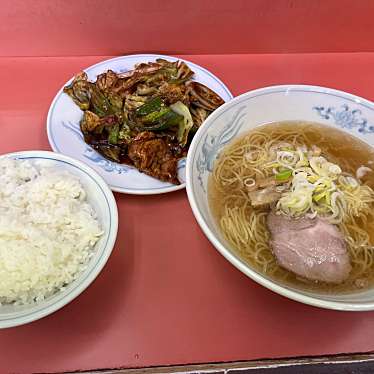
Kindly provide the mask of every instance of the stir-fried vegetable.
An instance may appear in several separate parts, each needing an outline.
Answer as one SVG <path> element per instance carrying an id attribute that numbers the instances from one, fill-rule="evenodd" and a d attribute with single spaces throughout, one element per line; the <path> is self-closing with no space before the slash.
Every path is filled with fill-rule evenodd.
<path id="1" fill-rule="evenodd" d="M 188 137 L 189 132 L 193 126 L 193 120 L 190 112 L 186 105 L 185 105 L 181 102 L 179 101 L 169 107 L 173 110 L 173 112 L 179 114 L 181 118 L 182 117 L 180 122 L 177 136 L 179 142 L 182 146 L 186 145 Z"/>
<path id="2" fill-rule="evenodd" d="M 166 114 L 171 112 L 172 111 L 168 108 L 163 107 L 163 108 L 158 111 L 155 111 L 148 114 L 143 117 L 141 121 L 146 124 L 154 124 L 158 121 L 160 121 L 162 117 Z"/>
<path id="3" fill-rule="evenodd" d="M 173 111 L 174 110 L 168 109 L 163 110 L 165 111 L 159 112 L 159 116 L 157 116 L 157 120 L 150 122 L 154 124 L 152 124 L 147 126 L 143 126 L 143 129 L 149 131 L 158 131 L 165 130 L 171 127 L 179 125 L 183 119 L 183 117 Z"/>
<path id="4" fill-rule="evenodd" d="M 160 111 L 162 106 L 164 106 L 164 105 L 161 98 L 159 97 L 155 97 L 136 109 L 136 114 L 139 116 L 145 116 L 150 114 L 156 112 Z"/>
<path id="5" fill-rule="evenodd" d="M 96 82 L 90 82 L 86 73 L 82 72 L 76 76 L 72 83 L 64 88 L 64 92 L 69 95 L 84 113 L 80 126 L 86 142 L 107 158 L 119 162 L 135 163 L 128 155 L 128 148 L 138 135 L 145 131 L 157 134 L 158 139 L 162 139 L 176 160 L 185 156 L 190 140 L 198 128 L 211 112 L 224 103 L 222 99 L 210 89 L 199 83 L 190 80 L 194 73 L 184 62 L 178 61 L 172 62 L 157 58 L 156 62 L 142 63 L 129 72 L 118 74 L 110 70 L 98 76 Z M 176 165 L 175 169 L 170 177 L 170 181 L 176 181 Z M 156 165 L 161 164 L 163 160 L 149 164 Z M 154 153 L 149 146 L 149 154 Z"/>
<path id="6" fill-rule="evenodd" d="M 110 130 L 109 133 L 108 142 L 111 144 L 116 144 L 118 143 L 119 131 L 119 124 L 115 124 Z"/>

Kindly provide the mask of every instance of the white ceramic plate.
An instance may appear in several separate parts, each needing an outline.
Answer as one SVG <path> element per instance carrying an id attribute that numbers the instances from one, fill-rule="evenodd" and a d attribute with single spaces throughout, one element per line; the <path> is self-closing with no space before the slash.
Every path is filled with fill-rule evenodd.
<path id="1" fill-rule="evenodd" d="M 88 201 L 95 211 L 104 233 L 95 246 L 95 253 L 89 261 L 86 269 L 72 282 L 63 290 L 57 292 L 43 301 L 26 305 L 4 305 L 0 307 L 0 329 L 16 326 L 35 321 L 56 311 L 74 299 L 90 285 L 101 271 L 106 263 L 111 253 L 115 243 L 118 226 L 118 217 L 117 206 L 112 192 L 102 178 L 93 170 L 82 162 L 73 159 L 67 156 L 45 151 L 25 151 L 1 155 L 0 158 L 7 157 L 28 160 L 32 163 L 66 170 L 78 177 L 86 192 Z"/>
<path id="2" fill-rule="evenodd" d="M 79 126 L 83 113 L 67 94 L 63 94 L 63 86 L 55 97 L 49 109 L 47 120 L 47 128 L 49 143 L 54 151 L 70 156 L 86 163 L 101 175 L 113 191 L 132 194 L 159 194 L 174 191 L 185 187 L 185 159 L 180 160 L 178 167 L 178 177 L 181 182 L 180 186 L 163 182 L 139 172 L 136 168 L 112 162 L 103 157 L 84 142 Z M 175 61 L 179 58 L 164 55 L 146 54 L 118 57 L 98 63 L 84 70 L 90 80 L 95 80 L 98 75 L 110 69 L 116 72 L 123 72 L 133 69 L 136 63 L 154 61 L 158 58 L 164 58 L 170 61 Z M 220 95 L 225 102 L 233 98 L 231 93 L 221 80 L 205 69 L 193 63 L 180 59 L 186 62 L 195 73 L 194 80 L 202 83 Z M 64 86 L 68 85 L 72 81 L 72 77 Z"/>
<path id="3" fill-rule="evenodd" d="M 238 269 L 258 283 L 284 296 L 297 301 L 323 308 L 355 311 L 374 310 L 374 286 L 361 292 L 345 294 L 325 294 L 314 291 L 306 291 L 290 286 L 283 285 L 267 277 L 250 266 L 240 258 L 222 236 L 209 209 L 207 186 L 209 176 L 212 172 L 215 160 L 224 146 L 242 134 L 262 124 L 288 120 L 302 120 L 321 123 L 327 127 L 332 127 L 348 133 L 374 147 L 374 104 L 365 99 L 342 91 L 321 87 L 302 85 L 283 85 L 263 88 L 248 92 L 235 98 L 219 108 L 205 121 L 196 134 L 192 142 L 187 158 L 186 174 L 187 178 L 187 190 L 189 201 L 197 221 L 206 235 L 219 252 Z"/>

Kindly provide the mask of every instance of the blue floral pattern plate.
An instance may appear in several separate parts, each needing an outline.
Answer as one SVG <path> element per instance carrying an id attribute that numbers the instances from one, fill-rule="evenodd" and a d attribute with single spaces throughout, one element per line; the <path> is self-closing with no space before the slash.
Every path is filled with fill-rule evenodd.
<path id="1" fill-rule="evenodd" d="M 113 191 L 134 194 L 159 194 L 174 191 L 185 187 L 185 159 L 180 160 L 178 164 L 178 178 L 182 184 L 178 185 L 163 182 L 139 172 L 136 168 L 107 160 L 99 154 L 84 142 L 79 126 L 83 113 L 63 91 L 62 87 L 54 99 L 49 109 L 47 121 L 47 130 L 49 142 L 52 148 L 56 152 L 64 154 L 84 162 L 100 174 Z M 164 58 L 174 62 L 179 59 L 171 56 L 149 54 L 123 56 L 104 61 L 85 69 L 90 80 L 95 80 L 98 75 L 110 69 L 116 72 L 124 72 L 132 69 L 136 63 L 154 61 L 158 58 Z M 218 94 L 226 101 L 232 99 L 232 94 L 221 80 L 205 69 L 193 63 L 184 60 L 195 73 L 194 79 L 206 85 Z M 64 86 L 70 83 L 71 79 Z"/>

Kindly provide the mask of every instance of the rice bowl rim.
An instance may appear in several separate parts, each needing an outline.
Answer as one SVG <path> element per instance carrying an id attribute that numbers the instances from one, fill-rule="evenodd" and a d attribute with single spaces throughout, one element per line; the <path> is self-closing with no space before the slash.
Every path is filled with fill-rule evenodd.
<path id="1" fill-rule="evenodd" d="M 1 155 L 0 160 L 4 158 L 9 158 L 27 160 L 49 160 L 61 164 L 69 165 L 66 169 L 74 168 L 77 175 L 84 174 L 89 178 L 90 182 L 95 188 L 101 199 L 105 200 L 106 206 L 110 219 L 108 232 L 103 234 L 107 237 L 105 243 L 100 250 L 101 254 L 97 257 L 94 263 L 92 258 L 87 264 L 87 272 L 83 278 L 78 278 L 70 283 L 72 287 L 67 294 L 58 291 L 41 303 L 29 304 L 30 308 L 17 312 L 3 314 L 0 318 L 0 329 L 18 326 L 40 319 L 55 312 L 69 303 L 81 294 L 97 277 L 107 262 L 114 247 L 118 230 L 118 211 L 116 202 L 112 192 L 106 183 L 100 175 L 90 167 L 82 162 L 61 154 L 48 151 L 20 151 Z"/>

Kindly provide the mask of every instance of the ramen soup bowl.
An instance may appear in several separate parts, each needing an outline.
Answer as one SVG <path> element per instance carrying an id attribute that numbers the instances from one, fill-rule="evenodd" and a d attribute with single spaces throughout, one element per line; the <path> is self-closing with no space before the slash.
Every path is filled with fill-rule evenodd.
<path id="1" fill-rule="evenodd" d="M 374 106 L 372 102 L 362 98 L 345 92 L 323 87 L 300 85 L 283 85 L 263 88 L 248 92 L 237 97 L 225 104 L 208 117 L 195 136 L 188 153 L 187 162 L 187 191 L 190 204 L 198 223 L 215 248 L 233 265 L 253 280 L 265 287 L 281 295 L 300 302 L 318 307 L 346 311 L 361 311 L 374 310 L 374 284 L 373 279 L 366 280 L 366 285 L 359 285 L 362 279 L 355 280 L 359 286 L 355 289 L 345 288 L 338 284 L 330 284 L 326 287 L 323 282 L 307 280 L 308 287 L 303 286 L 303 279 L 296 282 L 285 281 L 267 273 L 249 261 L 225 235 L 211 200 L 213 192 L 212 188 L 213 174 L 216 163 L 223 158 L 228 147 L 239 140 L 244 138 L 244 134 L 248 133 L 262 125 L 287 121 L 295 134 L 304 131 L 310 125 L 309 134 L 313 133 L 313 123 L 319 123 L 318 131 L 326 134 L 325 146 L 318 144 L 318 136 L 314 146 L 320 147 L 323 155 L 324 146 L 341 147 L 343 154 L 339 155 L 344 161 L 341 170 L 354 159 L 355 153 L 366 152 L 365 163 L 371 165 L 374 161 L 373 153 L 374 139 Z M 239 237 L 246 234 L 237 226 L 242 224 L 233 222 L 232 227 Z M 369 242 L 366 247 L 368 259 L 373 259 L 374 254 Z M 273 256 L 273 247 L 269 246 L 268 255 Z M 220 196 L 220 202 L 224 201 L 225 196 Z M 331 139 L 331 144 L 326 143 L 326 139 Z M 270 232 L 267 238 L 272 238 Z M 282 267 L 282 272 L 288 272 Z M 246 215 L 243 219 L 250 219 Z M 341 236 L 346 236 L 340 231 Z M 279 261 L 275 261 L 278 267 Z"/>

